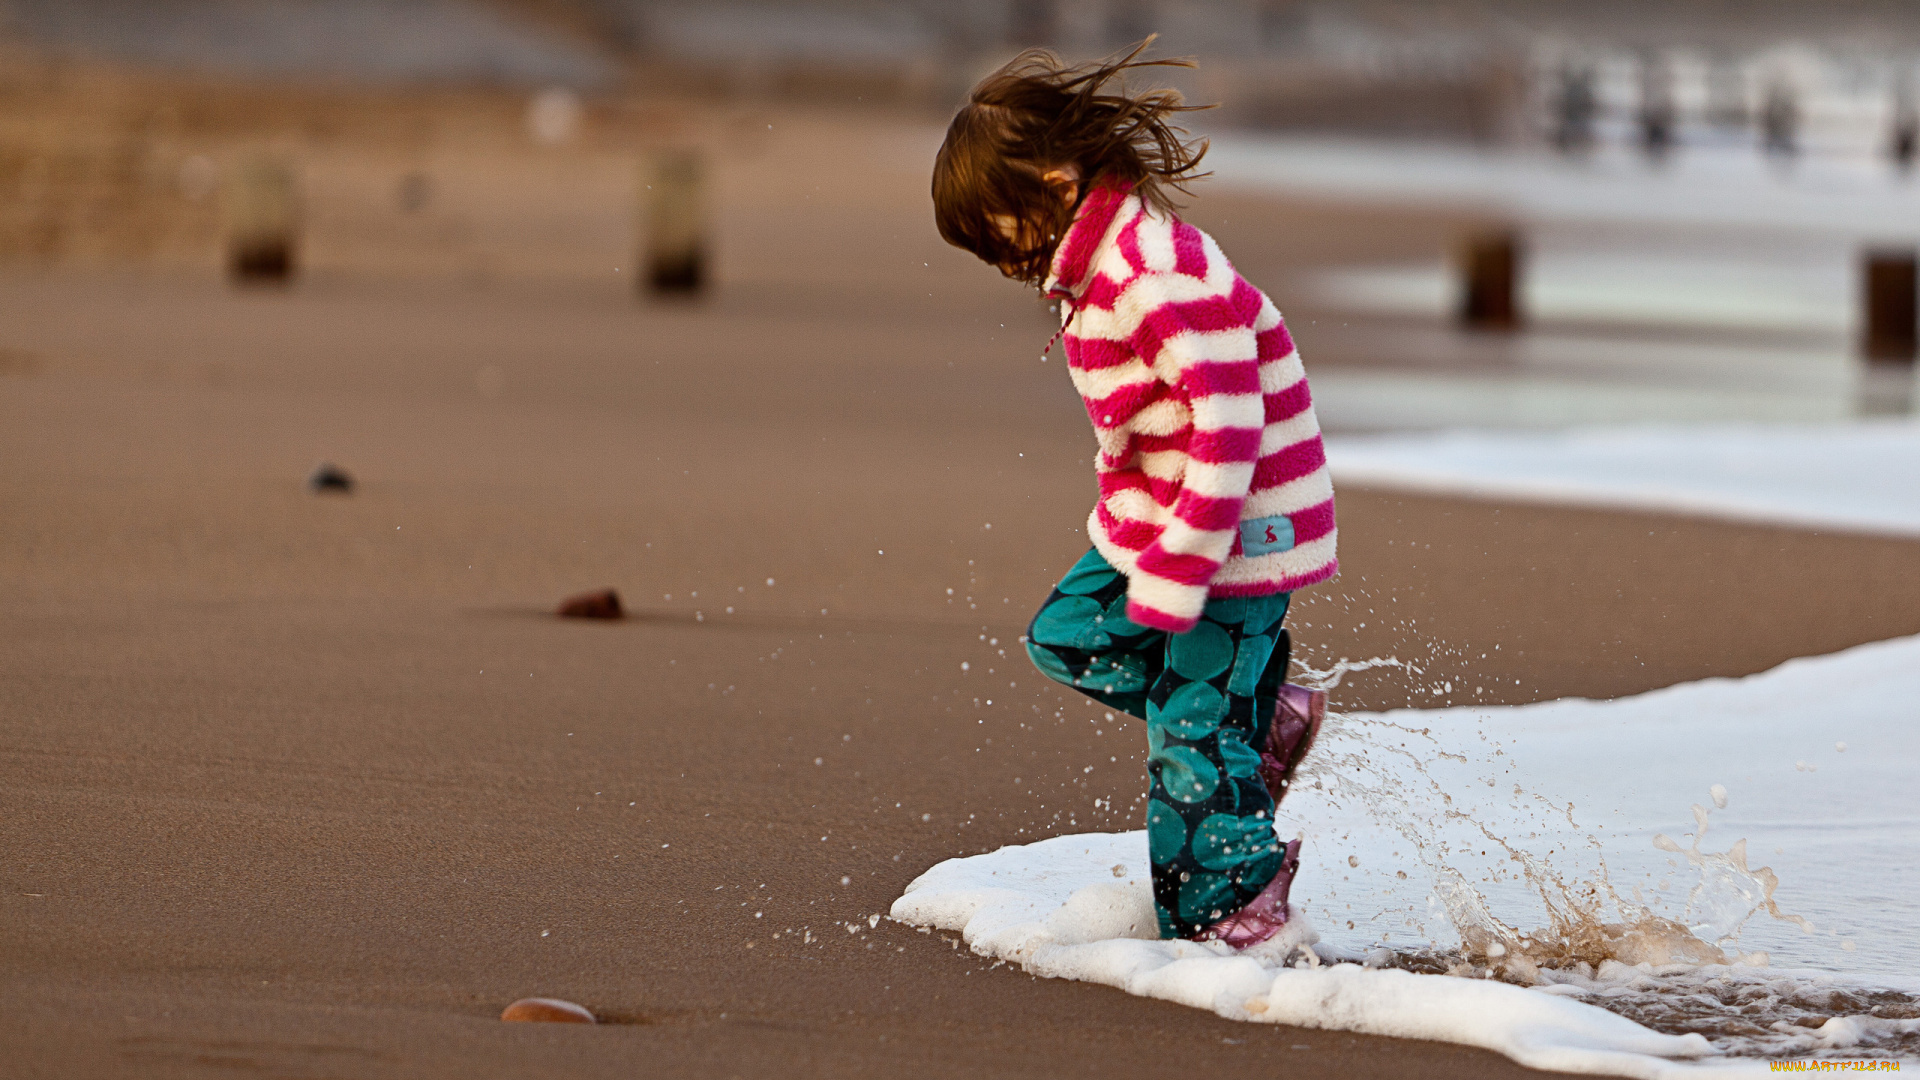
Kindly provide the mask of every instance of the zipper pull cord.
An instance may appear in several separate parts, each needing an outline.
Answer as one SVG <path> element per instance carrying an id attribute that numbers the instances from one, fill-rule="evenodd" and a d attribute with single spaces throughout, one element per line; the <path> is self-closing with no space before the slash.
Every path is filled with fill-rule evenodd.
<path id="1" fill-rule="evenodd" d="M 1060 342 L 1065 333 L 1067 328 L 1076 312 L 1071 297 L 1064 297 L 1060 300 L 1064 313 L 1060 328 L 1049 340 L 1041 356 L 1041 363 L 1046 361 L 1055 343 Z"/>

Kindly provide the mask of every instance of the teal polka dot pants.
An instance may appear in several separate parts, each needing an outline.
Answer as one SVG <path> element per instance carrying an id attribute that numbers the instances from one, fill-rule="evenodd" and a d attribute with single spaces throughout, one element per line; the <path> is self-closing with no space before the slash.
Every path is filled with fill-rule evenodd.
<path id="1" fill-rule="evenodd" d="M 1046 676 L 1147 722 L 1150 782 L 1147 823 L 1155 900 L 1162 938 L 1191 937 L 1245 905 L 1275 877 L 1284 851 L 1272 828 L 1273 802 L 1257 770 L 1289 659 L 1290 641 L 1282 625 L 1290 595 L 1211 599 L 1193 630 L 1173 635 L 1126 619 L 1126 578 L 1091 549 L 1058 584 L 1029 626 L 1027 648 L 1034 663 Z"/>

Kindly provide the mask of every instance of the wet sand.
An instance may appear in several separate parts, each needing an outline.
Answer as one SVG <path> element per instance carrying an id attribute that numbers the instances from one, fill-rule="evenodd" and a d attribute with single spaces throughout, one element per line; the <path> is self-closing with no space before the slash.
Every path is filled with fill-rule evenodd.
<path id="1" fill-rule="evenodd" d="M 940 249 L 923 219 L 853 188 L 821 215 L 800 182 L 736 191 L 724 287 L 704 305 L 636 305 L 619 278 L 535 282 L 372 278 L 322 266 L 290 292 L 234 292 L 209 277 L 68 273 L 0 278 L 0 945 L 0 1042 L 14 1076 L 437 1075 L 1149 1076 L 1171 1072 L 1490 1076 L 1524 1072 L 1494 1055 L 1454 1046 L 1235 1024 L 1192 1010 L 985 966 L 949 941 L 869 919 L 931 862 L 1061 831 L 1135 827 L 1091 803 L 1139 793 L 1145 740 L 1042 682 L 1012 646 L 1031 607 L 1084 546 L 1091 439 L 1059 361 L 1037 362 L 1047 323 L 1034 302 Z M 1920 544 L 1651 516 L 1342 491 L 1343 577 L 1297 609 L 1300 652 L 1311 659 L 1455 649 L 1461 687 L 1449 698 L 1383 676 L 1351 684 L 1347 707 L 1623 694 L 1920 630 Z M 592 1029 L 499 1024 L 505 1003 L 533 993 L 577 1000 L 615 1023 Z M 609 625 L 548 616 L 565 594 L 617 587 L 635 616 Z M 360 479 L 352 496 L 310 495 L 300 481 L 323 458 Z"/>

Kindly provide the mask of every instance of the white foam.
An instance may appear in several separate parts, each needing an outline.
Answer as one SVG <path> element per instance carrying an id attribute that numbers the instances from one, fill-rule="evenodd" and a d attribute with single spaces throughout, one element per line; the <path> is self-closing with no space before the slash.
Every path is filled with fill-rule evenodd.
<path id="1" fill-rule="evenodd" d="M 1536 151 L 1489 152 L 1405 141 L 1242 133 L 1214 139 L 1207 160 L 1221 183 L 1241 188 L 1383 202 L 1449 205 L 1505 215 L 1526 222 L 1595 222 L 1645 226 L 1706 225 L 1881 241 L 1914 235 L 1920 189 L 1902 182 L 1871 155 L 1819 157 L 1786 172 L 1772 167 L 1749 146 L 1689 147 L 1665 168 L 1651 170 L 1637 155 L 1612 149 L 1578 162 Z"/>
<path id="2" fill-rule="evenodd" d="M 1911 1036 L 1920 1022 L 1845 1013 L 1836 991 L 1869 983 L 1920 990 L 1920 942 L 1912 934 L 1920 888 L 1911 842 L 1920 819 L 1920 724 L 1920 638 L 1905 638 L 1791 663 L 1748 679 L 1703 681 L 1610 702 L 1567 700 L 1520 707 L 1402 711 L 1331 722 L 1302 785 L 1284 806 L 1279 828 L 1307 838 L 1293 901 L 1324 938 L 1289 969 L 1202 943 L 1156 941 L 1143 833 L 1070 835 L 940 863 L 915 880 L 891 909 L 896 920 L 960 932 L 974 952 L 1017 963 L 1035 974 L 1095 982 L 1241 1019 L 1447 1041 L 1492 1049 L 1533 1068 L 1646 1077 L 1766 1071 L 1756 1058 L 1718 1056 L 1715 1044 L 1746 1054 L 1825 1055 Z M 1437 902 L 1436 864 L 1469 883 L 1492 916 L 1525 930 L 1541 924 L 1539 897 L 1511 871 L 1506 853 L 1478 838 L 1495 834 L 1571 882 L 1603 855 L 1612 886 L 1640 893 L 1635 902 L 1722 941 L 1742 962 L 1690 967 L 1608 962 L 1582 970 L 1544 973 L 1538 986 L 1376 968 L 1396 950 L 1459 945 Z M 1616 1013 L 1660 1003 L 1661 986 L 1800 999 L 1825 1027 L 1781 1026 L 1747 1039 L 1661 1034 Z M 1711 850 L 1706 868 L 1664 865 L 1680 845 L 1654 846 L 1657 832 L 1689 837 L 1697 854 L 1711 813 L 1714 834 L 1746 839 L 1779 874 L 1779 906 L 1811 919 L 1816 933 L 1763 916 L 1740 929 L 1755 900 L 1729 914 L 1717 885 L 1752 885 Z M 1380 812 L 1380 801 L 1342 775 L 1365 760 L 1374 792 L 1405 790 L 1408 813 L 1429 792 L 1447 801 L 1423 861 Z M 1694 890 L 1659 890 L 1660 877 L 1700 883 Z M 1728 810 L 1687 806 L 1726 799 Z"/>
<path id="3" fill-rule="evenodd" d="M 1663 1036 L 1611 1013 L 1576 1001 L 1497 982 L 1371 970 L 1349 962 L 1303 970 L 1281 969 L 1213 944 L 1152 940 L 1156 925 L 1147 881 L 1137 874 L 1117 883 L 1103 865 L 1117 860 L 1145 870 L 1145 835 L 1137 832 L 1069 835 L 938 864 L 913 882 L 891 910 L 893 919 L 958 932 L 974 952 L 1018 963 L 1036 975 L 1106 984 L 1133 994 L 1176 1002 L 1235 1019 L 1455 1042 L 1490 1049 L 1535 1068 L 1648 1077 L 1672 1075 L 1666 1059 L 1703 1057 L 1712 1051 L 1702 1036 Z"/>
<path id="4" fill-rule="evenodd" d="M 1826 245 L 1815 256 L 1804 249 L 1762 260 L 1750 252 L 1609 251 L 1550 244 L 1544 237 L 1530 245 L 1518 302 L 1530 320 L 1549 324 L 1557 320 L 1773 330 L 1836 336 L 1856 331 L 1855 251 Z M 1322 302 L 1348 311 L 1450 318 L 1458 301 L 1458 271 L 1438 258 L 1424 262 L 1341 268 L 1314 274 L 1309 289 Z"/>
<path id="5" fill-rule="evenodd" d="M 1706 425 L 1679 427 L 1610 427 L 1546 433 L 1470 432 L 1328 439 L 1328 456 L 1336 481 L 1449 494 L 1686 512 L 1842 530 L 1920 537 L 1920 421 L 1887 419 L 1823 425 Z"/>

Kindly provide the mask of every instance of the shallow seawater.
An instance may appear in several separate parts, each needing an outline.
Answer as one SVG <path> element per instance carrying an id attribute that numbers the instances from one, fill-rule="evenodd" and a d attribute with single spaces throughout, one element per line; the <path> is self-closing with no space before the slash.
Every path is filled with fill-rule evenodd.
<path id="1" fill-rule="evenodd" d="M 1405 951 L 1369 958 L 1374 966 L 1469 978 L 1494 978 L 1550 989 L 1626 1017 L 1666 1034 L 1702 1033 L 1724 1055 L 1777 1058 L 1815 1054 L 1830 1058 L 1897 1058 L 1920 1056 L 1920 996 L 1818 973 L 1776 971 L 1739 965 L 1701 965 L 1683 964 L 1631 966 L 1610 960 L 1598 967 L 1545 968 L 1524 978 L 1471 961 L 1459 949 Z M 1845 1033 L 1823 1030 L 1834 1017 L 1847 1020 Z"/>
<path id="2" fill-rule="evenodd" d="M 1920 946 L 1912 932 L 1920 881 L 1911 860 L 1920 806 L 1907 781 L 1920 757 L 1911 702 L 1920 700 L 1920 643 L 1908 639 L 1790 665 L 1746 680 L 1712 680 L 1613 702 L 1561 701 L 1520 708 L 1456 709 L 1331 716 L 1278 823 L 1307 837 L 1308 856 L 1293 896 L 1325 937 L 1317 949 L 1326 958 L 1363 959 L 1366 965 L 1515 983 L 1594 1004 L 1668 1034 L 1700 1033 L 1723 1053 L 1739 1056 L 1909 1056 L 1920 1054 Z M 1331 687 L 1360 664 L 1307 676 Z"/>

